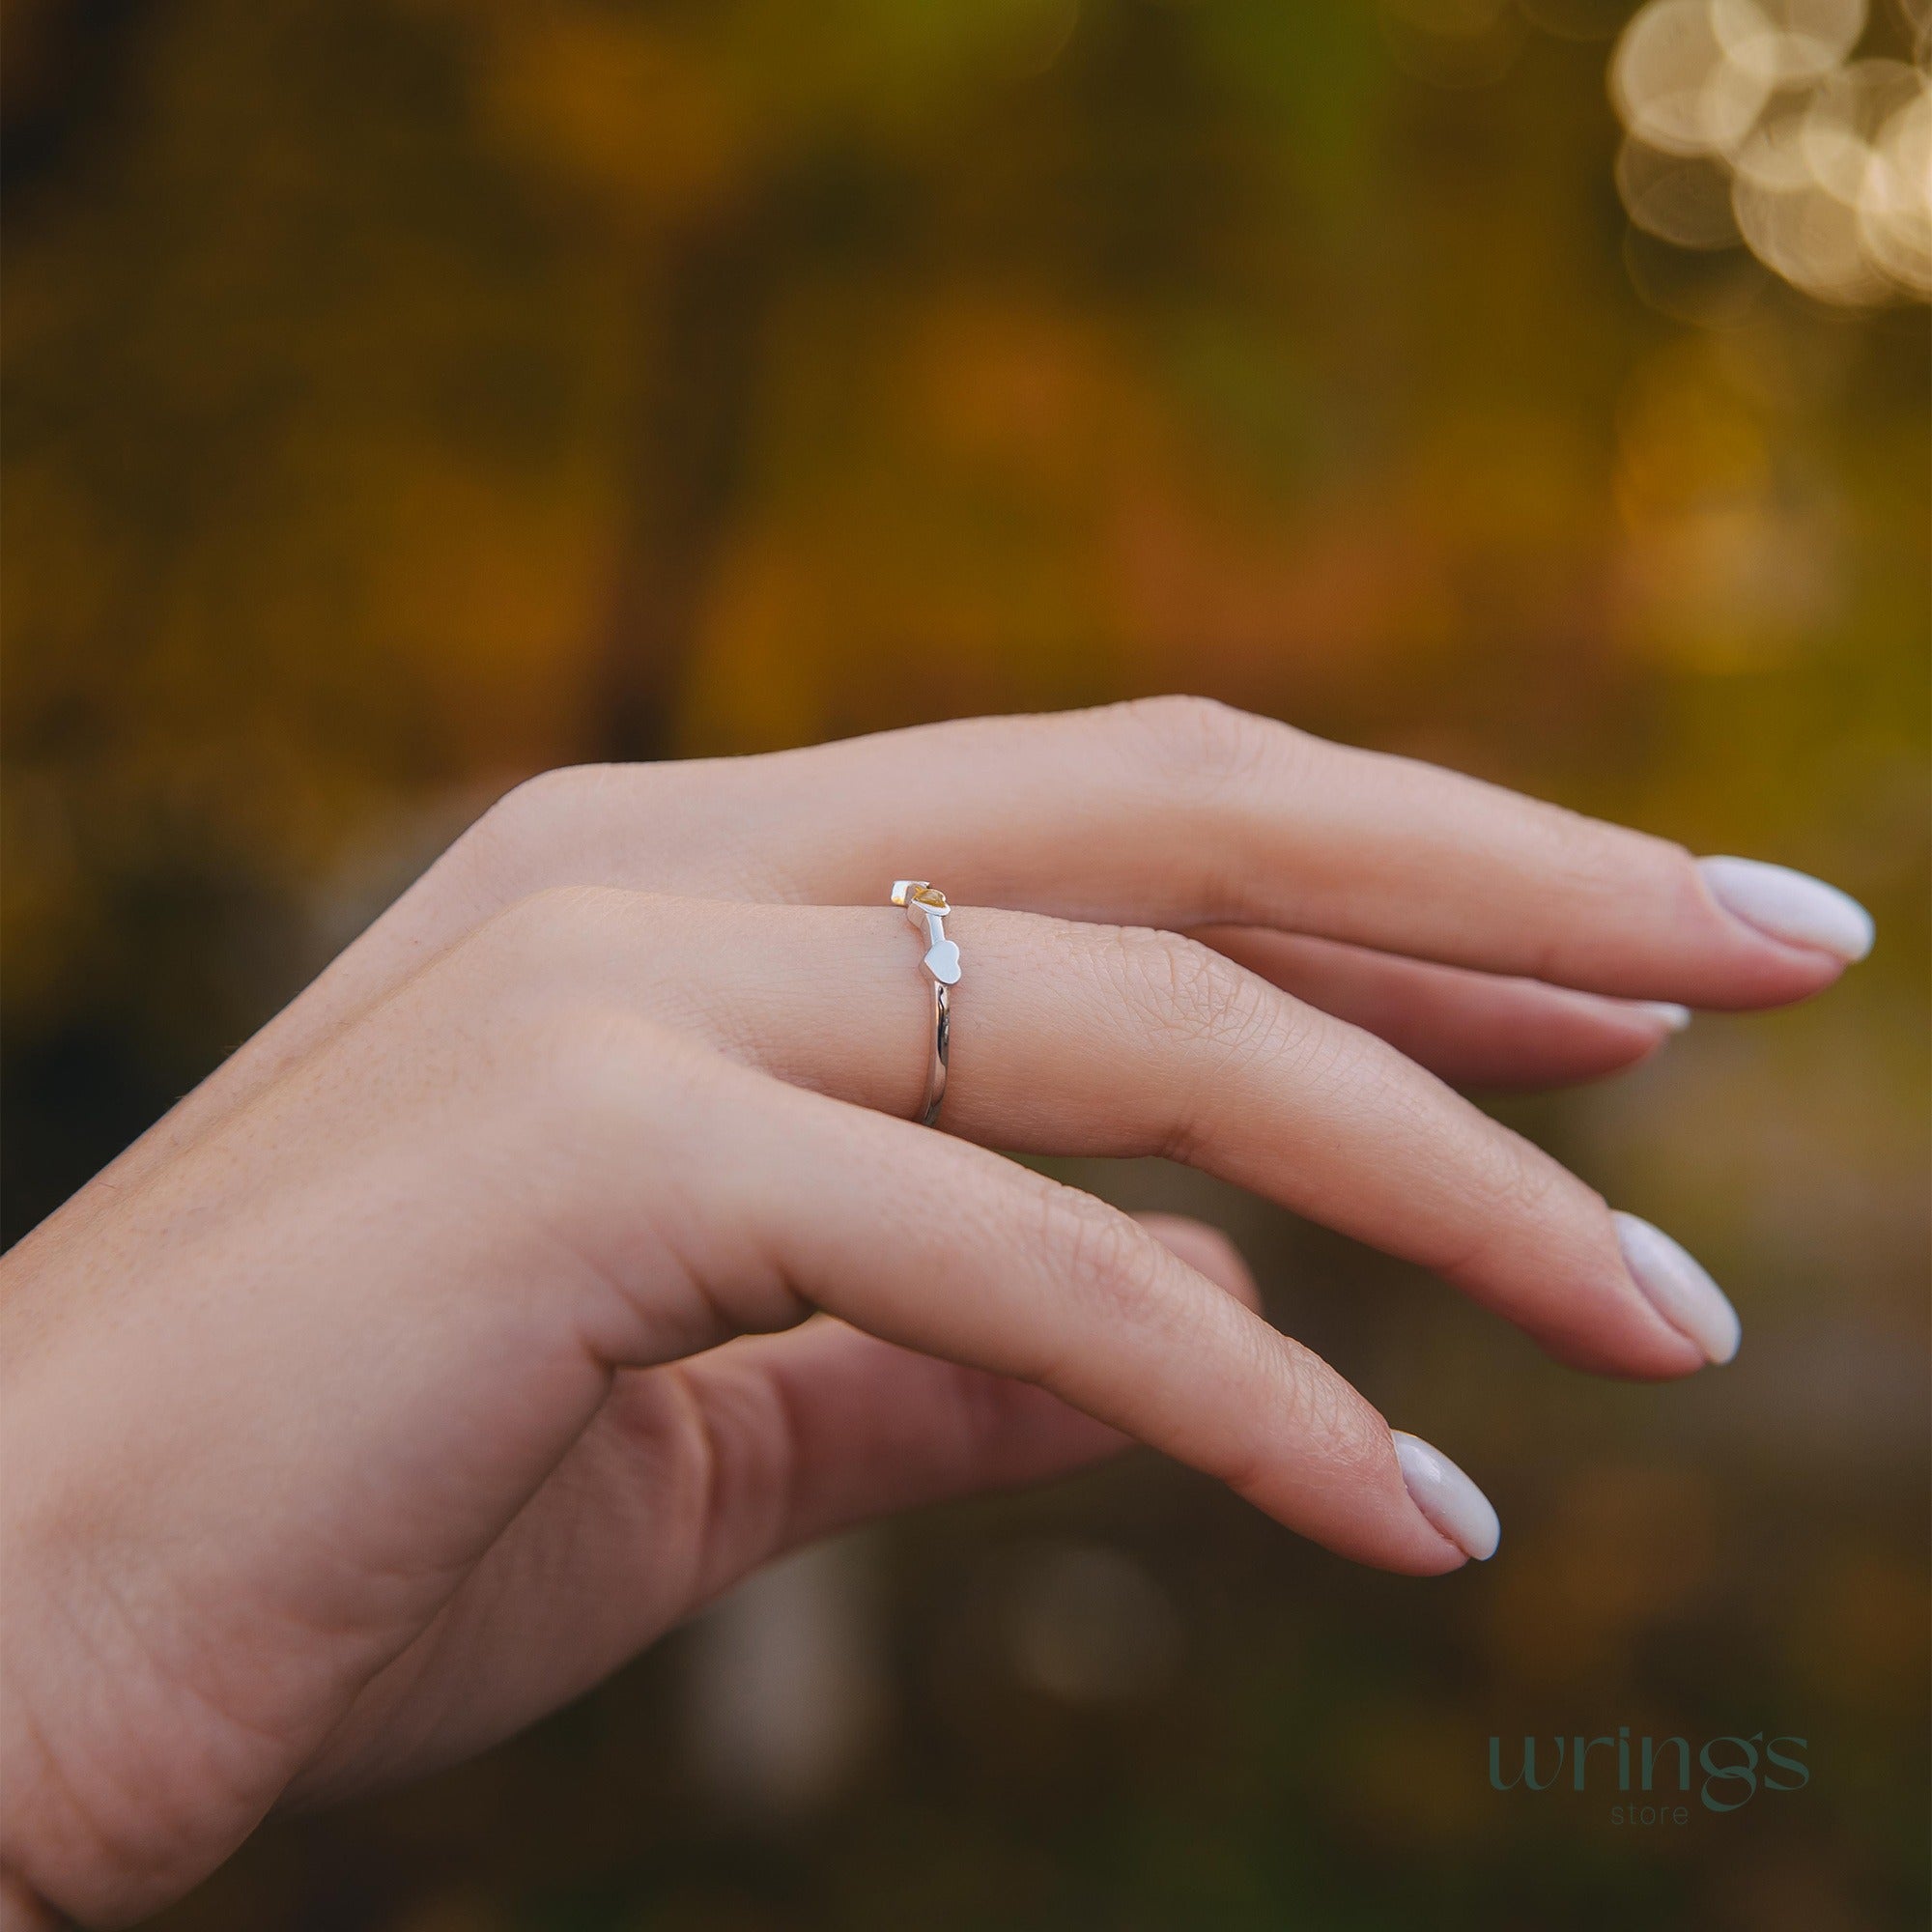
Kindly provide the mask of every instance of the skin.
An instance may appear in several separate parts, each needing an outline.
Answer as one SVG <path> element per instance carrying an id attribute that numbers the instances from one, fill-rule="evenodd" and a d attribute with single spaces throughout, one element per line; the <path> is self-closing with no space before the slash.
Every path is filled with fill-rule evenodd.
<path id="1" fill-rule="evenodd" d="M 1817 992 L 1842 962 L 1768 937 L 1717 906 L 1683 849 L 1414 763 L 1337 748 L 1203 701 L 1172 699 L 1057 717 L 955 724 L 757 759 L 554 773 L 511 794 L 262 1033 L 0 1264 L 1 1924 L 124 1923 L 178 1897 L 275 1809 L 402 1779 L 483 1748 L 584 1690 L 761 1561 L 836 1527 L 937 1498 L 1060 1474 L 1132 1438 L 1184 1461 L 1345 1557 L 1424 1577 L 1464 1560 L 1407 1497 L 1383 1418 L 1330 1367 L 1261 1320 L 1247 1273 L 1217 1235 L 1183 1221 L 1136 1222 L 986 1150 L 1172 1155 L 1435 1271 L 1582 1369 L 1668 1378 L 1704 1362 L 1630 1280 L 1603 1200 L 1446 1084 L 1534 1085 L 1605 1073 L 1652 1052 L 1670 1028 L 1634 1001 L 1764 1008 Z M 916 1127 L 931 1013 L 916 940 L 883 895 L 908 873 L 945 886 L 963 961 L 943 1133 Z"/>

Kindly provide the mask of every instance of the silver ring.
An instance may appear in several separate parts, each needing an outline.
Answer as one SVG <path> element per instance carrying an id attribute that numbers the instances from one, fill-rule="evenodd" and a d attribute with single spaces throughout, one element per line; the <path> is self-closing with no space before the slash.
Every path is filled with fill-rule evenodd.
<path id="1" fill-rule="evenodd" d="M 944 894 L 924 880 L 899 880 L 892 887 L 891 903 L 906 910 L 909 923 L 928 943 L 922 963 L 930 982 L 933 1010 L 933 1034 L 924 1094 L 919 1117 L 921 1125 L 932 1126 L 938 1115 L 946 1093 L 950 1045 L 950 990 L 960 979 L 960 959 L 957 945 L 945 934 L 944 920 L 952 909 Z"/>

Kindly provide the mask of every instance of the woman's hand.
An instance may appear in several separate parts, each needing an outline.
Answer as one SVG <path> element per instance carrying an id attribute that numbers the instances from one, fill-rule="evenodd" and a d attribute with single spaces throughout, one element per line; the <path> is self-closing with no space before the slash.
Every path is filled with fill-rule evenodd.
<path id="1" fill-rule="evenodd" d="M 1691 1006 L 1765 1007 L 1818 991 L 1870 942 L 1864 915 L 1827 886 L 1741 861 L 1712 861 L 1426 767 L 1330 746 L 1208 703 L 1170 699 L 1079 715 L 952 724 L 759 759 L 554 773 L 507 798 L 277 1019 L 6 1260 L 1 1314 L 4 1868 L 14 1898 L 114 1923 L 160 1905 L 214 1867 L 273 1805 L 403 1776 L 482 1747 L 582 1690 L 756 1563 L 835 1526 L 931 1498 L 1066 1470 L 1130 1436 L 1222 1479 L 1283 1522 L 1357 1560 L 1430 1575 L 1489 1552 L 1493 1523 L 1475 1490 L 1255 1311 L 1252 1284 L 1217 1236 L 1183 1222 L 1146 1227 L 979 1148 L 1183 1158 L 1439 1273 L 1577 1366 L 1666 1378 L 1729 1354 L 1736 1318 L 1694 1264 L 1437 1080 L 1527 1085 L 1606 1071 L 1650 1052 Z M 918 942 L 882 899 L 908 873 L 944 886 L 962 956 L 943 1135 L 914 1127 L 932 1021 Z"/>

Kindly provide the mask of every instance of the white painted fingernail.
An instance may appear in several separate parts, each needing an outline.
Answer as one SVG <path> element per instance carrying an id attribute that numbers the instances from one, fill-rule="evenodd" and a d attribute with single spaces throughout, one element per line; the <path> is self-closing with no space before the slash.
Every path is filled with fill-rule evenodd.
<path id="1" fill-rule="evenodd" d="M 1493 1554 L 1499 1543 L 1500 1527 L 1495 1509 L 1469 1477 L 1433 1446 L 1405 1432 L 1390 1432 L 1405 1483 L 1413 1501 L 1435 1529 L 1475 1560 L 1486 1560 Z"/>
<path id="2" fill-rule="evenodd" d="M 1663 1002 L 1635 1002 L 1635 1008 L 1661 1022 L 1672 1034 L 1683 1032 L 1690 1023 L 1693 1014 L 1689 1008 L 1679 1004 Z"/>
<path id="3" fill-rule="evenodd" d="M 1719 856 L 1700 859 L 1697 864 L 1712 895 L 1729 912 L 1766 934 L 1788 943 L 1816 948 L 1850 963 L 1863 958 L 1871 950 L 1876 929 L 1871 915 L 1850 895 L 1809 875 L 1783 867 L 1737 857 Z"/>
<path id="4" fill-rule="evenodd" d="M 1626 1264 L 1640 1289 L 1667 1322 L 1697 1345 L 1712 1364 L 1726 1364 L 1736 1355 L 1741 1340 L 1741 1322 L 1735 1309 L 1711 1276 L 1681 1245 L 1652 1224 L 1620 1209 L 1612 1214 Z"/>

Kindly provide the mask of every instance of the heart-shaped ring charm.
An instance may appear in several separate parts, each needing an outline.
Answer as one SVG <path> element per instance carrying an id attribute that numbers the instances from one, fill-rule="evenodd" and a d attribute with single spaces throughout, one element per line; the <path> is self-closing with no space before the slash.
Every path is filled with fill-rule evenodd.
<path id="1" fill-rule="evenodd" d="M 924 880 L 898 880 L 894 883 L 890 903 L 904 910 L 909 923 L 923 934 L 927 944 L 922 962 L 930 981 L 928 991 L 933 1022 L 925 1090 L 917 1119 L 927 1127 L 934 1125 L 946 1094 L 951 1035 L 951 990 L 962 978 L 959 947 L 945 933 L 945 921 L 952 909 L 945 894 Z"/>
<path id="2" fill-rule="evenodd" d="M 935 980 L 944 985 L 951 986 L 958 983 L 960 977 L 960 954 L 956 943 L 949 938 L 942 938 L 932 945 L 924 955 L 923 964 Z"/>

